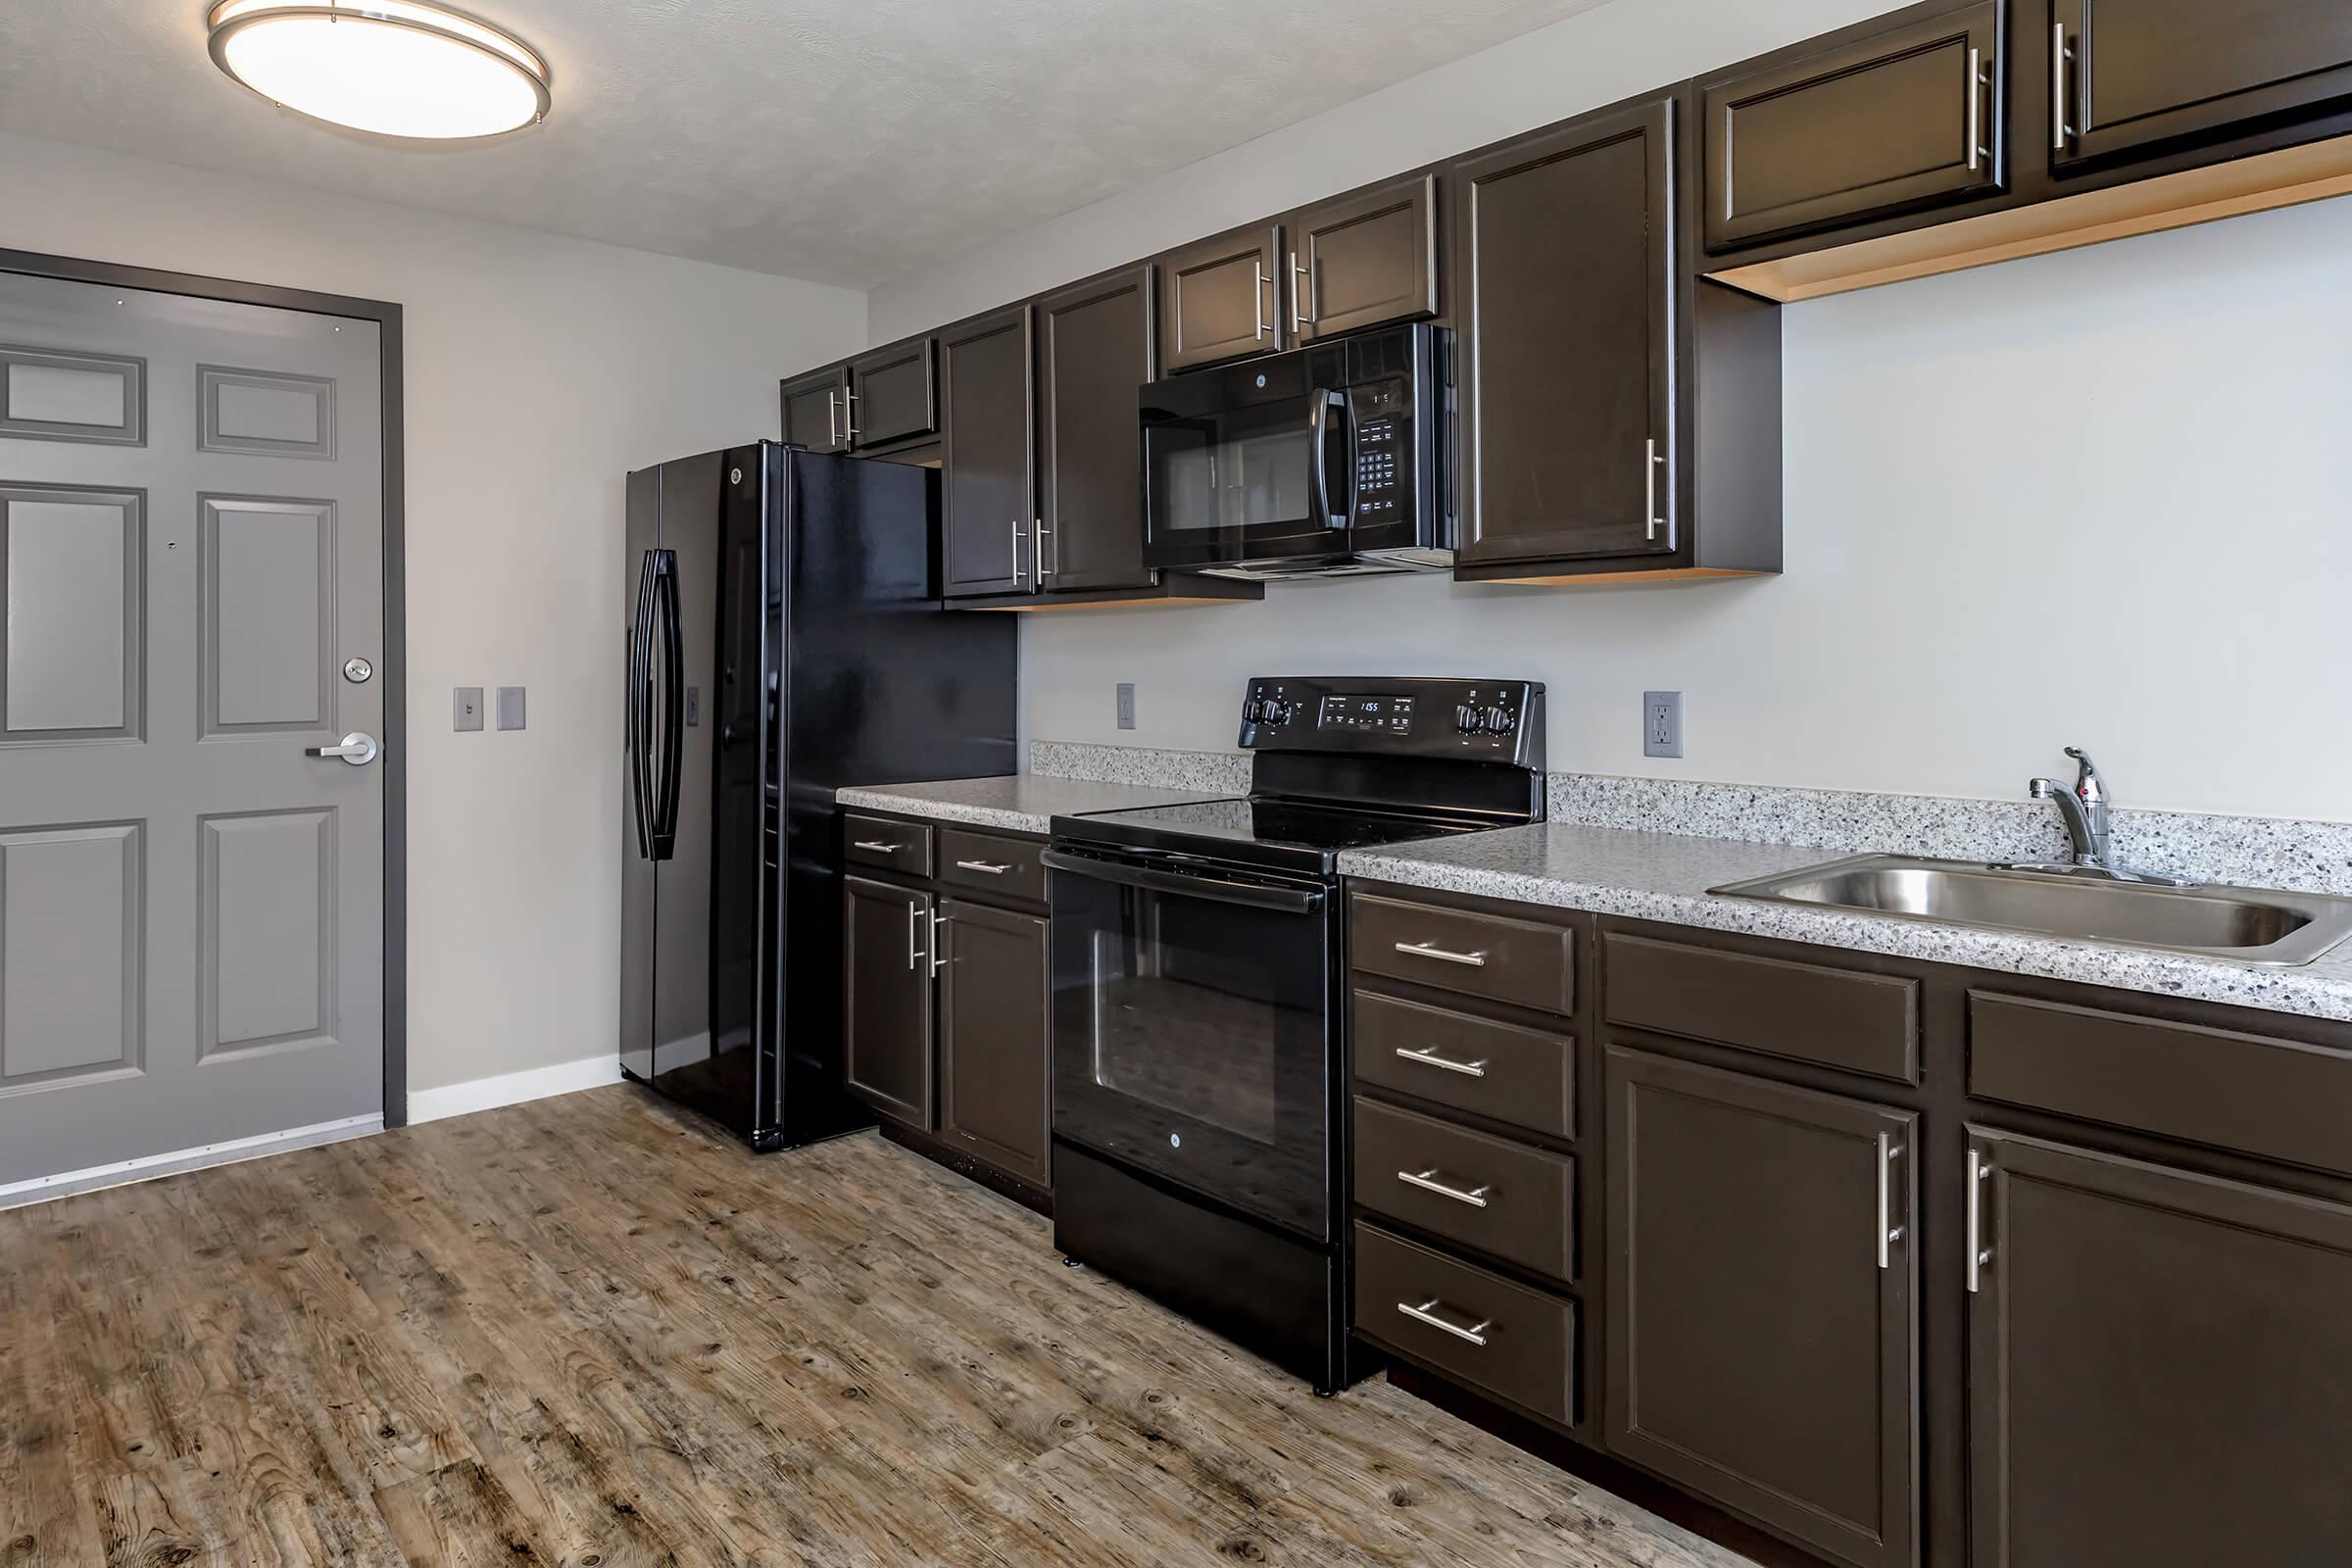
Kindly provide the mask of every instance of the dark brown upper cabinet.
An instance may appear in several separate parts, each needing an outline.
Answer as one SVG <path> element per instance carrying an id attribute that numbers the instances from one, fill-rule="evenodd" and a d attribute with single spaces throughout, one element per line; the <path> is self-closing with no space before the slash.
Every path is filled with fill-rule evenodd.
<path id="1" fill-rule="evenodd" d="M 851 447 L 861 450 L 932 435 L 938 429 L 938 402 L 933 336 L 926 335 L 878 350 L 850 362 L 848 422 Z"/>
<path id="2" fill-rule="evenodd" d="M 1194 243 L 1156 259 L 1159 281 L 1159 361 L 1163 374 L 1284 347 L 1283 231 L 1279 223 L 1247 227 Z"/>
<path id="3" fill-rule="evenodd" d="M 1645 1053 L 1611 1047 L 1605 1064 L 1609 1196 L 1606 1439 L 1611 1451 L 1857 1568 L 1895 1568 L 1918 1561 L 1920 1445 L 1914 1211 L 1917 1115 Z M 2141 1561 L 2095 1551 L 2049 1564 Z"/>
<path id="4" fill-rule="evenodd" d="M 2138 155 L 2248 128 L 2253 122 L 2288 120 L 2343 108 L 2352 101 L 2352 5 L 2333 0 L 2041 0 L 2047 30 L 2062 47 L 2051 67 L 2050 164 L 2059 171 Z"/>
<path id="5" fill-rule="evenodd" d="M 1296 340 L 1304 341 L 1439 313 L 1436 175 L 1422 175 L 1307 209 L 1287 220 L 1290 329 Z"/>
<path id="6" fill-rule="evenodd" d="M 1050 1184 L 1050 1018 L 1051 965 L 1048 920 L 1040 916 L 956 900 L 944 905 L 944 966 L 940 995 L 940 1130 L 943 1137 L 995 1166 L 1043 1187 Z"/>
<path id="7" fill-rule="evenodd" d="M 1039 556 L 1035 503 L 1032 336 L 1031 310 L 1023 305 L 940 333 L 942 514 L 941 520 L 943 594 L 950 598 L 1018 592 L 1035 587 Z"/>
<path id="8" fill-rule="evenodd" d="M 923 1131 L 933 1128 L 935 1104 L 932 946 L 935 934 L 933 895 L 852 875 L 844 879 L 846 961 L 846 1077 L 849 1090 L 884 1113 Z"/>
<path id="9" fill-rule="evenodd" d="M 1975 197 L 2002 188 L 2005 167 L 2001 85 L 2006 79 L 2004 0 L 1980 0 L 1947 12 L 1765 67 L 1702 79 L 1698 85 L 1704 127 L 1703 231 L 1709 252 Z"/>
<path id="10" fill-rule="evenodd" d="M 1057 590 L 1143 588 L 1153 580 L 1143 560 L 1144 527 L 1138 388 L 1153 379 L 1153 268 L 1146 264 L 1049 295 L 1036 306 L 1041 464 L 1040 492 L 1045 586 Z"/>
<path id="11" fill-rule="evenodd" d="M 1463 426 L 1458 562 L 1482 564 L 1670 555 L 1678 543 L 1674 376 L 1676 266 L 1672 244 L 1673 102 L 1664 99 L 1576 122 L 1463 162 L 1446 172 L 1453 209 L 1459 408 Z"/>
<path id="12" fill-rule="evenodd" d="M 1968 1306 L 1970 1562 L 1974 1568 L 2073 1568 L 2097 1562 L 2158 1568 L 2343 1562 L 2352 1532 L 2352 1495 L 2336 1459 L 2352 1446 L 2352 1208 L 2317 1200 L 2079 1149 L 1971 1128 L 1969 1157 L 1979 1191 L 1967 1239 L 1977 1257 Z"/>
<path id="13" fill-rule="evenodd" d="M 848 447 L 844 416 L 849 391 L 847 367 L 835 366 L 781 382 L 782 441 L 819 452 L 838 452 Z"/>

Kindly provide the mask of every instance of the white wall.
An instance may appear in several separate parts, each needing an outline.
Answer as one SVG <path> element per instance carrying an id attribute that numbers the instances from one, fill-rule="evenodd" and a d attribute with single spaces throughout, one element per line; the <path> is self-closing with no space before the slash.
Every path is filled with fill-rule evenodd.
<path id="1" fill-rule="evenodd" d="M 617 1014 L 622 479 L 629 468 L 775 432 L 777 374 L 851 352 L 865 340 L 864 299 L 853 292 L 0 134 L 0 246 L 396 301 L 405 308 L 410 772 L 410 1086 L 426 1089 L 614 1052 Z M 526 685 L 530 726 L 520 733 L 451 733 L 452 687 Z"/>
<path id="2" fill-rule="evenodd" d="M 1577 770 L 1956 795 L 2017 797 L 2029 773 L 2060 768 L 2062 743 L 2089 746 L 2129 806 L 2352 820 L 2352 734 L 2341 691 L 2352 654 L 2352 333 L 2350 199 L 1785 309 L 1787 576 L 1755 582 L 1580 590 L 1477 587 L 1425 578 L 1275 587 L 1259 607 L 1035 617 L 1024 629 L 1024 724 L 1032 737 L 1180 747 L 1230 746 L 1241 684 L 1250 673 L 1374 671 L 1535 675 L 1550 684 L 1552 765 Z M 1317 118 L 873 293 L 877 341 L 1834 26 L 1878 8 L 1814 0 L 1623 0 Z M 1639 694 L 1652 687 L 1686 692 L 1686 760 L 1640 756 Z M 1112 683 L 1139 683 L 1140 729 L 1114 730 Z"/>

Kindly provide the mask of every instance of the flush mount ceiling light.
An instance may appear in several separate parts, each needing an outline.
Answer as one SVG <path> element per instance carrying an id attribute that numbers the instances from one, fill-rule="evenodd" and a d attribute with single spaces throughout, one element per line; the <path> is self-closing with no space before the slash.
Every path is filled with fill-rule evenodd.
<path id="1" fill-rule="evenodd" d="M 228 76 L 275 104 L 334 124 L 382 135 L 414 139 L 452 140 L 498 135 L 538 122 L 550 107 L 548 68 L 536 53 L 513 37 L 484 24 L 425 0 L 323 0 L 303 4 L 277 0 L 220 0 L 209 13 L 210 54 Z"/>

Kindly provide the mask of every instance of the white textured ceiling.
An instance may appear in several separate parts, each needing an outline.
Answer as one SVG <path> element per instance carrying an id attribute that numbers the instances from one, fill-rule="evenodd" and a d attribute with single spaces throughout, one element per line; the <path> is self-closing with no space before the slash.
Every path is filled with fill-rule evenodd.
<path id="1" fill-rule="evenodd" d="M 218 73 L 205 51 L 205 0 L 0 0 L 0 128 L 831 283 L 873 285 L 1596 4 L 1598 0 L 478 0 L 466 8 L 519 34 L 551 61 L 556 106 L 545 124 L 496 143 L 421 149 L 390 146 L 329 130 L 257 99 Z"/>

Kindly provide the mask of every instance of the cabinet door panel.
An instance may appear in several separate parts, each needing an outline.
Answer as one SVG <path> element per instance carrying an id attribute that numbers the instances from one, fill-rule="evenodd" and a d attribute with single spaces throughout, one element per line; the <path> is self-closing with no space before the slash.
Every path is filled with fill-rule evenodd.
<path id="1" fill-rule="evenodd" d="M 933 433 L 939 424 L 933 338 L 926 336 L 880 350 L 851 363 L 848 415 L 850 445 L 861 449 Z"/>
<path id="2" fill-rule="evenodd" d="M 1301 340 L 1354 331 L 1368 326 L 1437 314 L 1436 176 L 1425 175 L 1304 211 L 1287 225 L 1292 235 L 1287 264 L 1291 328 Z"/>
<path id="3" fill-rule="evenodd" d="M 2051 160 L 2060 168 L 2173 143 L 2225 135 L 2256 119 L 2315 115 L 2352 103 L 2352 6 L 2333 0 L 2049 0 L 2046 19 L 2072 51 L 2063 97 L 2069 121 Z"/>
<path id="4" fill-rule="evenodd" d="M 2096 1562 L 2166 1568 L 2341 1562 L 2352 1534 L 2352 1489 L 2343 1485 L 2342 1458 L 2352 1442 L 2352 1208 L 2040 1141 L 1971 1129 L 1971 1151 L 1992 1173 L 1982 1181 L 1979 1291 L 1969 1298 L 1972 1561 L 1976 1568 L 2076 1568 Z"/>
<path id="5" fill-rule="evenodd" d="M 941 1132 L 998 1168 L 1044 1186 L 1050 1179 L 1050 947 L 1046 919 L 954 900 L 944 906 L 946 957 L 941 996 Z"/>
<path id="6" fill-rule="evenodd" d="M 1159 357 L 1164 373 L 1283 347 L 1280 227 L 1250 227 L 1195 243 L 1159 259 Z"/>
<path id="7" fill-rule="evenodd" d="M 1996 86 L 2005 78 L 1999 0 L 1981 0 L 1956 11 L 1766 70 L 1702 84 L 1706 146 L 1704 227 L 1709 250 L 1718 251 L 1773 235 L 1837 225 L 1998 190 L 2002 165 Z"/>
<path id="8" fill-rule="evenodd" d="M 1025 306 L 942 335 L 940 342 L 942 395 L 942 538 L 945 597 L 1014 592 L 1035 586 L 1031 320 Z"/>
<path id="9" fill-rule="evenodd" d="M 1917 1317 L 1911 1227 L 1915 1115 L 1617 1047 L 1607 1054 L 1610 1227 L 1607 1436 L 1612 1450 L 1845 1562 L 1877 1568 L 1916 1562 L 1918 1445 L 1916 1402 Z"/>
<path id="10" fill-rule="evenodd" d="M 1672 206 L 1673 103 L 1665 101 L 1596 117 L 1465 163 L 1447 173 L 1453 199 L 1463 442 L 1461 562 L 1481 564 L 1671 553 L 1675 546 L 1674 361 Z"/>
<path id="11" fill-rule="evenodd" d="M 847 1080 L 851 1091 L 886 1114 L 927 1132 L 934 1125 L 933 993 L 930 959 L 934 913 L 931 895 L 860 878 L 845 877 Z"/>
<path id="12" fill-rule="evenodd" d="M 838 452 L 847 447 L 844 419 L 848 382 L 846 368 L 837 367 L 781 382 L 782 441 L 819 452 Z"/>
<path id="13" fill-rule="evenodd" d="M 1144 524 L 1138 390 L 1154 377 L 1152 338 L 1154 269 L 1144 266 L 1049 296 L 1038 307 L 1040 408 L 1043 461 L 1041 482 L 1046 586 L 1056 589 L 1145 587 L 1153 579 L 1143 559 Z"/>

